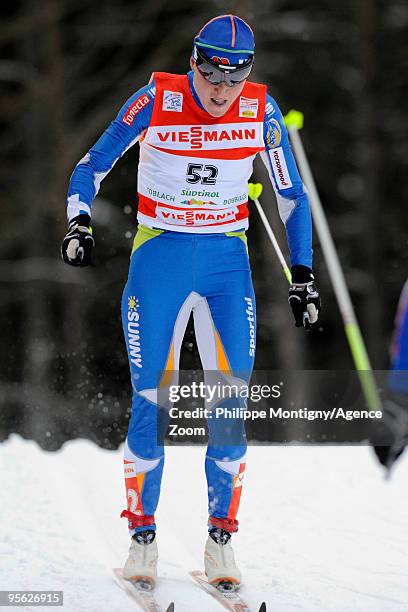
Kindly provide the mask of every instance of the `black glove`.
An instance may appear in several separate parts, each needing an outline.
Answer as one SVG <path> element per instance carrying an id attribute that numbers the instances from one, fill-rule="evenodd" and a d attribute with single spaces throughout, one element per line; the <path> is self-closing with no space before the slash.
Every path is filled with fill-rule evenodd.
<path id="1" fill-rule="evenodd" d="M 300 265 L 296 265 L 291 268 L 292 282 L 289 289 L 289 296 L 288 300 L 293 312 L 296 327 L 305 327 L 307 329 L 317 321 L 321 307 L 320 297 L 316 289 L 314 282 L 314 276 L 312 272 L 308 267 Z"/>
<path id="2" fill-rule="evenodd" d="M 90 217 L 84 213 L 71 220 L 68 232 L 63 241 L 61 248 L 61 254 L 64 262 L 70 265 L 84 267 L 90 264 L 92 249 L 94 245 L 94 240 L 90 226 Z"/>
<path id="3" fill-rule="evenodd" d="M 374 451 L 380 463 L 389 470 L 395 462 L 401 455 L 408 444 L 408 395 L 400 393 L 393 393 L 391 398 L 387 400 L 383 403 L 383 421 L 388 431 L 389 436 L 392 441 L 392 445 L 379 445 L 374 443 Z"/>

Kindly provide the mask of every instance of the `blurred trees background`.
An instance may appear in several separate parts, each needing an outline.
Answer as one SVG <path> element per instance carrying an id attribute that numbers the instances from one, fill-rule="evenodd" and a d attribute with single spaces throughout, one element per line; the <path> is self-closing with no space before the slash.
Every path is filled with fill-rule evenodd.
<path id="1" fill-rule="evenodd" d="M 252 79 L 266 84 L 285 114 L 292 106 L 305 112 L 305 126 L 302 134 L 374 368 L 388 367 L 388 349 L 398 294 L 407 275 L 408 249 L 407 197 L 408 113 L 403 101 L 408 89 L 408 6 L 404 0 L 291 1 L 287 0 L 189 0 L 115 0 L 18 0 L 0 7 L 1 86 L 0 119 L 2 129 L 0 279 L 1 338 L 0 369 L 0 441 L 14 430 L 37 440 L 44 448 L 57 449 L 65 438 L 87 435 L 105 447 L 114 448 L 125 434 L 130 403 L 127 357 L 120 324 L 120 296 L 126 279 L 131 242 L 136 228 L 136 179 L 138 147 L 131 149 L 105 180 L 94 205 L 95 260 L 93 268 L 80 270 L 63 265 L 59 256 L 60 242 L 66 231 L 65 197 L 70 172 L 133 92 L 148 81 L 153 70 L 186 73 L 194 35 L 204 22 L 220 13 L 236 13 L 249 21 L 256 34 L 256 63 Z M 335 299 L 319 246 L 315 244 L 315 267 L 324 306 L 320 327 L 308 334 L 295 328 L 286 302 L 287 286 L 257 215 L 253 209 L 249 241 L 258 309 L 257 369 L 342 369 L 353 368 Z M 282 243 L 286 244 L 264 166 L 257 160 L 253 178 L 266 184 L 262 201 Z M 191 325 L 186 334 L 181 367 L 200 367 Z"/>

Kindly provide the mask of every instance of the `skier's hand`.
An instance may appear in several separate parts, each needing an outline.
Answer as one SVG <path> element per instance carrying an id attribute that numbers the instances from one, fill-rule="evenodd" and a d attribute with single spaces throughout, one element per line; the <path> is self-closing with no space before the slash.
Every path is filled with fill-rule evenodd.
<path id="1" fill-rule="evenodd" d="M 395 462 L 401 455 L 408 444 L 408 395 L 401 393 L 393 393 L 391 398 L 386 400 L 383 404 L 383 422 L 388 431 L 389 436 L 392 441 L 391 445 L 381 445 L 374 443 L 374 451 L 380 463 L 389 470 Z"/>
<path id="2" fill-rule="evenodd" d="M 289 295 L 288 300 L 293 312 L 296 327 L 305 327 L 307 330 L 312 325 L 317 322 L 321 306 L 320 296 L 316 289 L 314 282 L 314 276 L 312 272 L 308 267 L 300 265 L 296 265 L 291 268 L 292 278 L 292 282 L 289 289 Z"/>
<path id="3" fill-rule="evenodd" d="M 84 213 L 71 220 L 68 232 L 62 243 L 61 250 L 61 254 L 64 262 L 70 265 L 84 267 L 90 264 L 92 249 L 94 245 L 94 240 L 92 235 L 92 231 L 90 227 L 90 217 Z"/>

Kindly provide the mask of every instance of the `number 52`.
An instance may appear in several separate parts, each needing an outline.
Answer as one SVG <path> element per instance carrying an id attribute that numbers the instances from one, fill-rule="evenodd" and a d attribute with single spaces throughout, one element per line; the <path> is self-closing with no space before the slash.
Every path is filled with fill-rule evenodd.
<path id="1" fill-rule="evenodd" d="M 186 178 L 186 182 L 195 184 L 200 182 L 205 185 L 212 185 L 216 183 L 216 179 L 218 175 L 218 168 L 212 165 L 208 165 L 189 163 L 187 169 Z"/>

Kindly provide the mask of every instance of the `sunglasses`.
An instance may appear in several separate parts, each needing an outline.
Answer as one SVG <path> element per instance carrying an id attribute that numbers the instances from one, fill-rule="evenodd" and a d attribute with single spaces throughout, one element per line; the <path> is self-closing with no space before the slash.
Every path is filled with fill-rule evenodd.
<path id="1" fill-rule="evenodd" d="M 213 85 L 219 85 L 224 82 L 229 87 L 233 87 L 241 83 L 248 78 L 253 66 L 253 58 L 251 58 L 244 63 L 236 66 L 217 64 L 202 54 L 196 46 L 195 51 L 195 56 L 197 68 L 202 76 Z"/>

